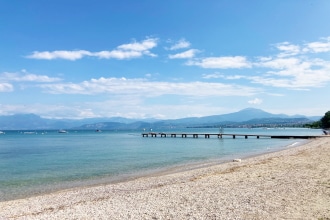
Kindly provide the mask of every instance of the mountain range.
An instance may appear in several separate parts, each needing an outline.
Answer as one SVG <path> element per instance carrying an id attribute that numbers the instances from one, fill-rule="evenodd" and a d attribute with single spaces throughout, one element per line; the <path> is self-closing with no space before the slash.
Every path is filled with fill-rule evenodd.
<path id="1" fill-rule="evenodd" d="M 287 126 L 308 123 L 319 120 L 322 116 L 317 116 L 309 117 L 301 115 L 297 115 L 291 116 L 283 114 L 274 114 L 258 109 L 252 108 L 248 108 L 237 112 L 226 114 L 201 117 L 193 117 L 177 119 L 160 120 L 154 119 L 131 119 L 119 117 L 105 118 L 92 118 L 76 120 L 72 119 L 46 119 L 34 114 L 18 114 L 7 116 L 0 116 L 0 130 L 24 130 L 63 129 L 92 129 L 115 130 L 138 129 L 160 128 L 179 127 L 198 127 L 237 126 L 257 126 L 280 125 Z"/>

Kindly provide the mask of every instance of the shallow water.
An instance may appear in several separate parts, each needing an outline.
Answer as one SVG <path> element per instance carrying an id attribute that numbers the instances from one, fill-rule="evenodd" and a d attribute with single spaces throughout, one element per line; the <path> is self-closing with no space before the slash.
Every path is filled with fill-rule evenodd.
<path id="1" fill-rule="evenodd" d="M 141 131 L 123 131 L 119 132 L 109 131 L 96 132 L 92 131 L 72 131 L 62 134 L 55 131 L 32 131 L 28 133 L 19 131 L 7 131 L 0 135 L 0 201 L 10 200 L 66 188 L 119 181 L 124 179 L 148 174 L 154 172 L 159 172 L 174 167 L 183 165 L 210 162 L 221 162 L 239 157 L 249 156 L 282 149 L 292 144 L 304 141 L 296 139 L 275 139 L 251 137 L 247 139 L 240 137 L 233 138 L 228 136 L 221 139 L 214 137 L 207 139 L 203 137 L 197 138 L 183 138 L 179 137 L 173 138 L 161 138 L 141 137 Z M 253 134 L 265 134 L 278 135 L 282 134 L 303 135 L 321 135 L 321 130 L 299 129 L 225 129 L 224 133 Z M 177 132 L 196 133 L 218 133 L 219 129 L 186 129 Z"/>

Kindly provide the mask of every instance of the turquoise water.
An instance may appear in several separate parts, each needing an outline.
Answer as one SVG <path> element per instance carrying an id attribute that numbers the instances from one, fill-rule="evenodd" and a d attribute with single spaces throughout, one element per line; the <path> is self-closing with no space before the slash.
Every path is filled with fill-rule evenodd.
<path id="1" fill-rule="evenodd" d="M 254 155 L 271 151 L 276 151 L 303 140 L 259 138 L 251 137 L 247 139 L 243 137 L 225 137 L 221 139 L 214 137 L 207 139 L 203 137 L 195 138 L 168 137 L 162 138 L 141 137 L 141 131 L 128 131 L 124 132 L 106 131 L 99 132 L 91 131 L 69 131 L 63 135 L 55 131 L 35 131 L 27 133 L 19 131 L 7 131 L 0 135 L 0 201 L 10 200 L 66 188 L 113 182 L 161 171 L 171 168 L 189 164 L 210 163 L 220 163 L 234 158 Z M 277 135 L 282 134 L 305 135 L 321 135 L 321 130 L 299 129 L 225 129 L 225 133 L 254 134 L 268 134 Z M 194 133 L 218 133 L 219 129 L 187 129 L 177 132 Z"/>

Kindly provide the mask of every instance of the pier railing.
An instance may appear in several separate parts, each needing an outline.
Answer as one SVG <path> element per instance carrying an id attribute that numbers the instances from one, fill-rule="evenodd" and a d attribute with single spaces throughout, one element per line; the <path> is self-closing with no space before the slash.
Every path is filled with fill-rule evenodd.
<path id="1" fill-rule="evenodd" d="M 202 137 L 207 138 L 214 136 L 218 138 L 222 138 L 225 136 L 230 136 L 234 139 L 237 137 L 243 137 L 246 139 L 249 137 L 256 137 L 257 139 L 262 138 L 268 138 L 289 139 L 309 139 L 323 137 L 328 137 L 324 135 L 270 135 L 250 134 L 239 134 L 219 133 L 160 133 L 150 132 L 148 133 L 142 133 L 142 137 L 159 137 L 164 138 L 169 137 L 174 138 L 178 137 L 185 138 L 189 137 L 196 138 Z"/>

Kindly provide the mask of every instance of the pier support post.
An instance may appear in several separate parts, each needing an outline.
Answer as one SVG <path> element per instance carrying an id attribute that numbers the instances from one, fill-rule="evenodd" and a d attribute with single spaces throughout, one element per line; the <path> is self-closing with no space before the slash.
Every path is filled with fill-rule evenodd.
<path id="1" fill-rule="evenodd" d="M 218 134 L 218 138 L 222 138 L 222 134 Z"/>
<path id="2" fill-rule="evenodd" d="M 210 135 L 209 134 L 205 134 L 205 138 L 210 138 Z"/>
<path id="3" fill-rule="evenodd" d="M 249 138 L 247 137 L 249 136 L 245 135 L 245 139 Z"/>
<path id="4" fill-rule="evenodd" d="M 176 137 L 176 134 L 171 134 L 171 137 Z"/>
<path id="5" fill-rule="evenodd" d="M 186 134 L 182 134 L 182 138 L 186 138 L 188 136 Z"/>
<path id="6" fill-rule="evenodd" d="M 257 139 L 259 139 L 259 136 L 257 136 Z"/>
<path id="7" fill-rule="evenodd" d="M 236 135 L 233 135 L 233 139 L 237 138 L 236 137 Z"/>

